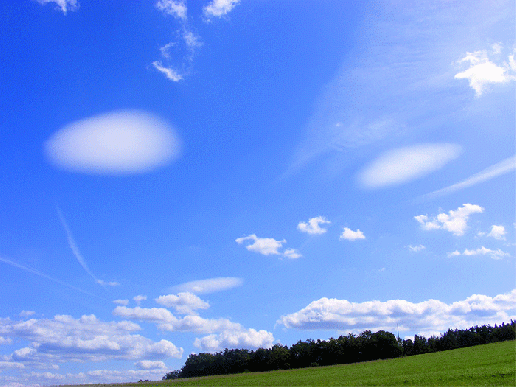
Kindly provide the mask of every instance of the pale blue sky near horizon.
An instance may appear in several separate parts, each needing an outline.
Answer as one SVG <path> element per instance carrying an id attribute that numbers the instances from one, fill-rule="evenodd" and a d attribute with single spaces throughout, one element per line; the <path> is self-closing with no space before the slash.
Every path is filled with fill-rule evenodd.
<path id="1" fill-rule="evenodd" d="M 515 2 L 408 1 L 321 1 L 217 0 L 212 1 L 148 0 L 140 2 L 71 0 L 0 0 L 0 53 L 0 143 L 2 158 L 0 165 L 0 387 L 41 386 L 68 383 L 102 383 L 160 379 L 167 372 L 181 367 L 190 353 L 214 352 L 229 348 L 255 348 L 382 329 L 405 336 L 436 335 L 448 329 L 516 320 L 515 115 Z"/>

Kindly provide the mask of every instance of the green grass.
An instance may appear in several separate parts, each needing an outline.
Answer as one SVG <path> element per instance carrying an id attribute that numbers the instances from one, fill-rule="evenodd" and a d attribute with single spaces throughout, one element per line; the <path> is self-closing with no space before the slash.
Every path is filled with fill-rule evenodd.
<path id="1" fill-rule="evenodd" d="M 405 386 L 516 386 L 516 341 L 508 341 L 435 353 L 395 359 L 383 360 L 345 365 L 259 373 L 251 373 L 176 380 L 170 381 L 123 384 L 123 386 L 226 386 Z M 101 385 L 106 387 L 116 385 Z"/>

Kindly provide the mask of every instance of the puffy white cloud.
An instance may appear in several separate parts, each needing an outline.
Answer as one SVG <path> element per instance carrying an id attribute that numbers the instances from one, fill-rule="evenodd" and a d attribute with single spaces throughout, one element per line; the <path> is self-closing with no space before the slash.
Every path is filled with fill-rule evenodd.
<path id="1" fill-rule="evenodd" d="M 350 228 L 344 227 L 343 231 L 338 239 L 342 240 L 344 239 L 348 240 L 353 241 L 360 239 L 365 239 L 365 234 L 364 236 L 363 232 L 358 229 L 355 231 L 351 230 Z"/>
<path id="2" fill-rule="evenodd" d="M 157 8 L 165 13 L 175 17 L 182 20 L 186 20 L 187 16 L 187 7 L 185 1 L 163 0 L 159 0 L 156 4 L 156 8 Z"/>
<path id="3" fill-rule="evenodd" d="M 322 228 L 321 225 L 328 224 L 332 223 L 322 216 L 317 217 L 311 218 L 306 222 L 300 222 L 297 227 L 299 231 L 314 235 L 319 235 L 324 233 L 328 230 L 326 228 Z"/>
<path id="4" fill-rule="evenodd" d="M 241 0 L 213 0 L 212 2 L 203 8 L 203 12 L 208 19 L 213 16 L 217 17 L 221 17 L 229 13 Z"/>
<path id="5" fill-rule="evenodd" d="M 178 320 L 168 309 L 162 308 L 140 308 L 142 307 L 129 308 L 125 306 L 117 306 L 113 312 L 114 315 L 122 317 L 140 321 L 163 322 L 174 322 Z"/>
<path id="6" fill-rule="evenodd" d="M 410 251 L 414 252 L 418 252 L 423 250 L 427 248 L 423 245 L 418 245 L 414 246 L 410 245 L 408 247 Z"/>
<path id="7" fill-rule="evenodd" d="M 492 237 L 499 240 L 505 240 L 506 231 L 505 230 L 504 226 L 492 225 L 491 230 L 487 235 L 488 236 Z"/>
<path id="8" fill-rule="evenodd" d="M 194 294 L 187 292 L 181 292 L 176 295 L 174 294 L 162 295 L 154 300 L 159 304 L 168 307 L 168 308 L 173 307 L 177 313 L 184 314 L 196 314 L 196 309 L 206 309 L 210 307 L 208 302 L 204 301 Z"/>
<path id="9" fill-rule="evenodd" d="M 245 329 L 247 330 L 233 331 L 225 331 L 219 334 L 214 334 L 206 336 L 202 338 L 196 338 L 194 345 L 203 351 L 212 352 L 216 352 L 224 349 L 225 348 L 244 348 L 248 349 L 265 348 L 269 348 L 273 345 L 274 339 L 273 334 L 265 330 Z"/>
<path id="10" fill-rule="evenodd" d="M 150 359 L 163 359 L 171 357 L 181 358 L 183 349 L 166 340 L 155 342 L 147 338 L 135 333 L 141 329 L 139 325 L 129 321 L 115 322 L 102 322 L 93 315 L 83 316 L 78 319 L 65 315 L 57 315 L 52 319 L 33 319 L 22 321 L 12 321 L 8 319 L 0 321 L 0 332 L 3 336 L 12 337 L 18 340 L 25 340 L 30 342 L 30 346 L 15 350 L 6 361 L 22 364 L 26 367 L 40 367 L 49 368 L 49 364 L 56 364 L 71 361 L 101 361 L 119 359 L 131 360 Z"/>
<path id="11" fill-rule="evenodd" d="M 183 292 L 188 292 L 198 294 L 206 294 L 226 290 L 243 285 L 243 279 L 236 277 L 216 277 L 203 280 L 198 280 L 185 283 L 175 286 L 172 289 L 176 291 Z"/>
<path id="12" fill-rule="evenodd" d="M 419 144 L 413 146 L 392 150 L 383 154 L 366 167 L 359 175 L 359 180 L 362 185 L 367 188 L 379 188 L 394 185 L 402 184 L 424 176 L 443 167 L 449 162 L 459 156 L 461 152 L 461 147 L 454 144 Z"/>
<path id="13" fill-rule="evenodd" d="M 54 134 L 45 144 L 45 152 L 49 160 L 57 166 L 71 171 L 104 174 L 121 174 L 146 172 L 169 163 L 173 159 L 178 157 L 180 152 L 180 142 L 170 126 L 156 117 L 147 113 L 136 111 L 121 111 L 84 119 L 66 126 Z"/>
<path id="14" fill-rule="evenodd" d="M 466 56 L 459 61 L 459 63 L 469 63 L 469 68 L 455 75 L 455 79 L 468 79 L 470 87 L 474 89 L 477 97 L 481 96 L 486 86 L 490 84 L 503 83 L 516 80 L 514 55 L 509 56 L 509 62 L 505 62 L 500 65 L 498 65 L 488 58 L 489 55 L 487 50 L 480 50 L 470 53 L 468 52 Z M 493 45 L 492 55 L 500 54 L 502 48 L 500 43 Z"/>
<path id="15" fill-rule="evenodd" d="M 165 369 L 166 367 L 163 361 L 158 361 L 142 360 L 135 363 L 135 366 L 139 368 L 140 369 L 146 369 L 144 370 L 153 369 Z"/>
<path id="16" fill-rule="evenodd" d="M 279 249 L 281 249 L 286 241 L 284 238 L 282 241 L 275 240 L 274 238 L 260 238 L 253 234 L 246 237 L 237 238 L 236 241 L 239 245 L 247 241 L 254 241 L 254 243 L 247 245 L 246 248 L 247 250 L 259 253 L 263 255 L 280 255 Z"/>
<path id="17" fill-rule="evenodd" d="M 301 258 L 302 256 L 297 249 L 295 249 L 289 248 L 284 251 L 282 255 L 288 258 L 293 259 Z"/>
<path id="18" fill-rule="evenodd" d="M 57 9 L 60 10 L 66 15 L 68 11 L 74 11 L 78 9 L 79 7 L 79 2 L 76 0 L 36 0 L 38 3 L 43 4 L 50 3 L 54 3 L 57 5 Z"/>
<path id="19" fill-rule="evenodd" d="M 436 191 L 430 193 L 423 196 L 423 198 L 430 198 L 454 192 L 458 190 L 472 186 L 483 182 L 504 174 L 512 171 L 516 169 L 516 156 L 512 156 L 483 170 L 460 182 Z"/>
<path id="20" fill-rule="evenodd" d="M 464 300 L 451 303 L 447 303 L 436 300 L 429 300 L 415 303 L 404 300 L 372 301 L 357 303 L 345 300 L 322 298 L 309 304 L 298 312 L 283 316 L 276 322 L 288 328 L 307 330 L 321 329 L 354 332 L 367 329 L 372 330 L 378 330 L 382 329 L 390 331 L 397 329 L 401 331 L 413 331 L 426 335 L 444 331 L 450 328 L 465 328 L 478 324 L 492 324 L 506 322 L 516 317 L 516 288 L 510 292 L 492 297 L 484 295 L 472 295 Z"/>
<path id="21" fill-rule="evenodd" d="M 286 241 L 285 239 L 279 241 L 272 238 L 262 238 L 258 237 L 254 234 L 244 237 L 238 238 L 235 240 L 239 245 L 249 240 L 254 241 L 254 243 L 246 245 L 246 249 L 250 251 L 256 252 L 263 255 L 281 255 L 291 259 L 296 259 L 302 257 L 298 250 L 290 248 L 285 250 L 283 253 L 278 250 L 281 249 Z"/>
<path id="22" fill-rule="evenodd" d="M 458 236 L 460 236 L 464 234 L 467 228 L 467 222 L 471 214 L 477 213 L 481 213 L 485 210 L 478 205 L 470 204 L 464 204 L 455 211 L 451 209 L 448 214 L 444 213 L 441 213 L 436 216 L 431 218 L 426 215 L 419 215 L 414 217 L 420 224 L 422 228 L 426 230 L 439 229 L 444 229 Z"/>
<path id="23" fill-rule="evenodd" d="M 462 255 L 466 256 L 487 255 L 491 257 L 489 258 L 496 259 L 503 259 L 501 258 L 510 256 L 510 254 L 506 252 L 504 252 L 500 249 L 496 250 L 492 250 L 484 247 L 483 245 L 482 247 L 474 250 L 465 249 L 463 253 L 458 252 L 460 251 L 456 251 L 449 253 L 448 252 L 448 257 L 458 256 Z"/>

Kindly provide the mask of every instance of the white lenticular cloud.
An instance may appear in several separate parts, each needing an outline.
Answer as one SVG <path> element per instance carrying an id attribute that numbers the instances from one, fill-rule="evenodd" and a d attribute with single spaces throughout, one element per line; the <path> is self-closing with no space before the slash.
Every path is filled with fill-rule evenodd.
<path id="1" fill-rule="evenodd" d="M 79 2 L 76 0 L 36 0 L 38 3 L 43 4 L 50 3 L 54 3 L 58 6 L 56 8 L 61 11 L 66 15 L 68 11 L 74 11 L 78 9 L 79 7 Z"/>
<path id="2" fill-rule="evenodd" d="M 236 277 L 216 277 L 203 280 L 198 280 L 185 283 L 172 287 L 171 291 L 186 292 L 197 294 L 207 294 L 230 289 L 236 287 L 242 286 L 244 281 L 240 278 Z"/>
<path id="3" fill-rule="evenodd" d="M 214 16 L 217 17 L 221 17 L 229 13 L 241 0 L 213 0 L 212 2 L 203 8 L 205 16 L 209 18 Z"/>
<path id="4" fill-rule="evenodd" d="M 459 156 L 461 152 L 461 147 L 454 144 L 420 144 L 404 148 L 396 149 L 386 152 L 366 167 L 359 175 L 359 180 L 362 185 L 367 188 L 378 188 L 395 185 L 402 184 L 412 180 L 420 178 L 445 166 L 446 164 Z"/>
<path id="5" fill-rule="evenodd" d="M 420 224 L 423 229 L 427 230 L 440 229 L 444 229 L 458 236 L 462 236 L 467 228 L 467 222 L 471 214 L 477 213 L 481 213 L 485 210 L 478 205 L 468 204 L 463 204 L 463 206 L 454 211 L 454 210 L 449 211 L 449 214 L 441 213 L 436 216 L 431 218 L 427 215 L 419 215 L 414 217 Z"/>
<path id="6" fill-rule="evenodd" d="M 364 236 L 363 232 L 358 229 L 354 231 L 349 228 L 345 227 L 339 238 L 341 240 L 343 239 L 353 241 L 360 239 L 365 239 L 365 234 Z"/>
<path id="7" fill-rule="evenodd" d="M 397 329 L 404 331 L 410 330 L 425 335 L 446 331 L 450 327 L 462 329 L 477 324 L 498 324 L 516 318 L 516 288 L 509 293 L 497 295 L 493 297 L 475 294 L 461 301 L 447 303 L 437 300 L 429 300 L 416 303 L 404 300 L 370 301 L 356 303 L 345 300 L 323 298 L 312 302 L 304 308 L 297 312 L 283 316 L 276 322 L 284 327 L 305 330 L 317 330 L 321 329 L 354 332 L 358 330 L 382 330 L 393 331 Z"/>
<path id="8" fill-rule="evenodd" d="M 496 64 L 490 59 L 487 50 L 481 50 L 470 53 L 468 52 L 466 56 L 459 61 L 459 63 L 469 63 L 469 68 L 462 72 L 456 74 L 454 78 L 459 79 L 468 79 L 470 87 L 474 89 L 477 97 L 481 96 L 488 85 L 493 84 L 501 84 L 516 80 L 516 68 L 513 54 L 509 56 L 509 62 L 505 62 L 500 65 Z M 491 54 L 495 56 L 501 53 L 501 44 L 494 44 Z"/>
<path id="9" fill-rule="evenodd" d="M 273 238 L 260 238 L 253 234 L 246 237 L 237 238 L 236 241 L 238 244 L 242 244 L 246 241 L 253 241 L 253 243 L 246 246 L 247 250 L 259 253 L 263 255 L 280 255 L 279 249 L 281 249 L 283 245 L 286 241 L 285 239 L 280 241 L 276 240 Z"/>
<path id="10" fill-rule="evenodd" d="M 54 165 L 70 171 L 100 174 L 125 174 L 146 172 L 167 164 L 180 154 L 180 141 L 170 126 L 163 121 L 152 115 L 137 111 L 121 111 L 84 119 L 66 126 L 54 134 L 45 144 L 45 154 Z"/>
<path id="11" fill-rule="evenodd" d="M 327 229 L 320 226 L 326 224 L 331 224 L 331 222 L 327 220 L 322 216 L 317 217 L 311 218 L 306 222 L 300 222 L 297 227 L 301 232 L 307 233 L 311 235 L 319 235 L 325 233 Z"/>

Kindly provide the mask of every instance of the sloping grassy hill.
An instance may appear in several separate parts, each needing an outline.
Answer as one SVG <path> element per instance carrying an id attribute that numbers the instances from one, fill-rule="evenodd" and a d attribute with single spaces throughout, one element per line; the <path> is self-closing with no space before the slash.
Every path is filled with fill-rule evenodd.
<path id="1" fill-rule="evenodd" d="M 352 364 L 259 373 L 248 373 L 233 375 L 174 380 L 170 381 L 124 384 L 123 386 L 245 386 L 403 386 L 516 386 L 516 341 L 503 342 L 409 357 Z"/>

